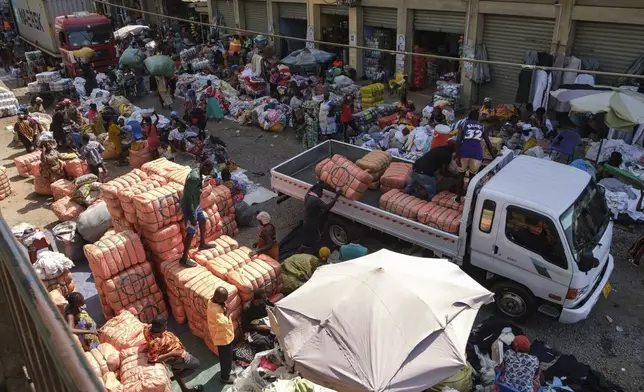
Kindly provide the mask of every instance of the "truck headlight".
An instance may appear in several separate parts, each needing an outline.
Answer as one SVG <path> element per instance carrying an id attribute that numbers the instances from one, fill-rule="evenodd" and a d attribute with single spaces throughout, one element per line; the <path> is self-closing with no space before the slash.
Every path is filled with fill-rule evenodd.
<path id="1" fill-rule="evenodd" d="M 584 295 L 588 290 L 590 286 L 588 285 L 586 286 L 578 289 L 570 288 L 568 291 L 566 298 L 567 299 L 573 300 L 580 297 L 584 296 Z"/>

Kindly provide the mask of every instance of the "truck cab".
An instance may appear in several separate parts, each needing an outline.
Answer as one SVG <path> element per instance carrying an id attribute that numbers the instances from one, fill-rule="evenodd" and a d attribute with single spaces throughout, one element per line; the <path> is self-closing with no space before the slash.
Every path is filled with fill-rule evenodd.
<path id="1" fill-rule="evenodd" d="M 480 186 L 478 190 L 471 190 L 472 212 L 468 253 L 464 259 L 474 267 L 485 272 L 487 284 L 495 294 L 497 305 L 502 312 L 514 318 L 526 318 L 537 310 L 553 317 L 564 323 L 574 323 L 586 318 L 602 293 L 607 296 L 610 291 L 609 281 L 615 262 L 610 254 L 613 226 L 602 190 L 588 174 L 576 168 L 549 161 L 521 155 L 510 161 Z"/>
<path id="2" fill-rule="evenodd" d="M 109 19 L 105 16 L 93 13 L 83 12 L 77 12 L 71 15 L 58 16 L 55 20 L 55 29 L 56 39 L 59 45 L 64 64 L 71 77 L 82 76 L 78 60 L 72 52 L 84 47 L 88 47 L 94 50 L 94 56 L 89 61 L 97 71 L 105 71 L 110 65 L 114 65 L 118 63 L 112 27 Z"/>

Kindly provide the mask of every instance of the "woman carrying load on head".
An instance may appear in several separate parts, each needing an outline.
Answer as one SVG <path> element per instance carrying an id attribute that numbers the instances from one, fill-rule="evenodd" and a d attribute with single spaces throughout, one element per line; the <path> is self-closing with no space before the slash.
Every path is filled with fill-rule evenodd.
<path id="1" fill-rule="evenodd" d="M 45 178 L 50 184 L 60 179 L 64 178 L 64 173 L 59 154 L 55 147 L 55 140 L 41 141 L 42 150 L 41 154 L 40 173 L 41 177 Z"/>

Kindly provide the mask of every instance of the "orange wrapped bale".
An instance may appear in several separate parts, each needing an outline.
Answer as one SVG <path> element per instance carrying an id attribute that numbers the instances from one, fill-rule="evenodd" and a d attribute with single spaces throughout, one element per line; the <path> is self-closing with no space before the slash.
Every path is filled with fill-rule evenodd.
<path id="1" fill-rule="evenodd" d="M 119 314 L 124 311 L 127 311 L 131 313 L 144 323 L 149 324 L 156 315 L 161 315 L 167 318 L 168 317 L 167 308 L 161 290 L 151 295 L 127 305 L 122 309 L 119 310 L 115 313 Z"/>
<path id="2" fill-rule="evenodd" d="M 31 162 L 39 162 L 41 157 L 41 153 L 38 149 L 32 152 L 13 159 L 13 161 L 17 169 L 20 176 L 26 178 L 31 176 Z"/>
<path id="3" fill-rule="evenodd" d="M 165 158 L 160 158 L 143 164 L 141 168 L 146 174 L 151 175 L 156 174 L 168 179 L 169 174 L 176 170 L 185 168 L 185 166 L 177 164 L 177 163 L 170 161 Z"/>
<path id="4" fill-rule="evenodd" d="M 138 235 L 132 232 L 127 231 L 108 236 L 104 236 L 98 241 L 93 244 L 84 245 L 84 252 L 94 276 L 104 280 L 108 279 L 122 271 L 138 264 L 146 262 L 145 253 L 142 243 Z"/>
<path id="5" fill-rule="evenodd" d="M 67 177 L 71 179 L 75 179 L 85 174 L 89 173 L 88 165 L 86 161 L 76 158 L 75 159 L 69 160 L 64 161 L 64 165 L 63 167 Z"/>
<path id="6" fill-rule="evenodd" d="M 182 243 L 183 238 L 181 234 L 180 226 L 178 223 L 174 223 L 162 228 L 155 232 L 151 232 L 144 230 L 141 231 L 143 241 L 152 252 L 158 253 L 162 253 L 172 249 L 173 248 Z"/>
<path id="7" fill-rule="evenodd" d="M 412 169 L 412 164 L 400 162 L 393 162 L 389 166 L 384 173 L 380 178 L 381 192 L 384 193 L 392 189 L 404 189 L 407 183 L 410 174 Z"/>
<path id="8" fill-rule="evenodd" d="M 448 191 L 442 191 L 436 195 L 432 198 L 432 202 L 440 206 L 452 209 L 457 211 L 462 212 L 464 208 L 464 197 L 459 203 L 454 200 L 456 194 Z"/>
<path id="9" fill-rule="evenodd" d="M 31 170 L 30 169 L 30 174 L 33 176 L 39 176 L 40 174 L 40 161 L 35 161 L 30 164 Z"/>
<path id="10" fill-rule="evenodd" d="M 188 166 L 183 166 L 180 168 L 178 168 L 174 170 L 167 174 L 167 177 L 168 181 L 171 181 L 179 184 L 183 186 L 185 185 L 185 180 L 186 182 L 187 177 L 192 169 Z"/>
<path id="11" fill-rule="evenodd" d="M 194 254 L 193 259 L 198 263 L 204 266 L 213 274 L 221 279 L 226 280 L 226 275 L 229 271 L 239 269 L 244 265 L 251 261 L 249 254 L 252 251 L 246 247 L 242 247 L 238 249 L 216 256 L 212 257 L 215 253 L 213 249 L 200 251 Z"/>
<path id="12" fill-rule="evenodd" d="M 223 235 L 231 236 L 232 237 L 238 234 L 239 232 L 238 225 L 237 223 L 234 215 L 226 215 L 221 218 L 222 226 L 222 231 Z"/>
<path id="13" fill-rule="evenodd" d="M 34 178 L 34 190 L 36 194 L 48 196 L 52 195 L 51 185 L 49 181 L 43 177 L 39 175 L 35 175 Z"/>
<path id="14" fill-rule="evenodd" d="M 175 320 L 179 324 L 184 324 L 186 321 L 186 315 L 184 306 L 182 302 L 171 292 L 167 291 L 168 300 L 172 314 Z"/>
<path id="15" fill-rule="evenodd" d="M 101 378 L 103 373 L 101 372 L 101 368 L 93 354 L 90 352 L 84 352 L 84 354 L 87 360 L 90 365 L 90 367 L 94 373 L 98 378 Z"/>
<path id="16" fill-rule="evenodd" d="M 142 165 L 152 160 L 152 155 L 151 151 L 147 147 L 147 142 L 146 140 L 144 148 L 137 150 L 129 149 L 129 157 L 130 165 L 131 169 L 141 169 Z"/>
<path id="17" fill-rule="evenodd" d="M 408 195 L 397 189 L 395 189 L 382 195 L 379 202 L 380 208 L 384 210 L 412 220 L 417 220 L 419 210 L 425 206 L 428 202 L 410 195 Z"/>
<path id="18" fill-rule="evenodd" d="M 65 297 L 61 292 L 61 291 L 57 289 L 52 289 L 54 290 L 49 290 L 49 296 L 52 301 L 57 308 L 61 313 L 62 314 L 64 314 L 66 306 L 68 305 L 68 302 Z"/>
<path id="19" fill-rule="evenodd" d="M 145 180 L 137 184 L 131 186 L 118 189 L 117 193 L 121 209 L 123 210 L 126 219 L 133 224 L 137 222 L 136 217 L 136 209 L 133 203 L 133 196 L 161 187 L 160 186 L 167 184 L 167 180 L 159 176 L 154 175 L 149 177 Z"/>
<path id="20" fill-rule="evenodd" d="M 109 369 L 106 360 L 101 352 L 100 352 L 96 349 L 91 349 L 89 353 L 93 356 L 100 370 L 100 374 L 99 377 L 109 372 Z"/>
<path id="21" fill-rule="evenodd" d="M 100 186 L 101 196 L 104 199 L 116 200 L 116 205 L 120 206 L 118 195 L 118 190 L 122 188 L 126 188 L 140 183 L 148 178 L 148 175 L 144 172 L 138 169 L 134 169 L 134 170 L 112 180 Z"/>
<path id="22" fill-rule="evenodd" d="M 191 312 L 196 313 L 200 318 L 207 319 L 207 303 L 212 297 L 215 291 L 219 287 L 224 287 L 228 292 L 228 297 L 225 304 L 232 310 L 235 309 L 241 305 L 241 300 L 238 295 L 237 289 L 232 285 L 221 279 L 211 274 L 202 274 L 196 279 L 191 280 L 185 285 L 186 295 L 183 300 L 188 320 L 192 320 L 190 314 Z"/>
<path id="23" fill-rule="evenodd" d="M 128 268 L 109 279 L 105 279 L 102 285 L 102 291 L 109 305 L 114 311 L 118 311 L 130 304 L 154 294 L 160 291 L 156 283 L 151 263 L 145 262 Z"/>
<path id="24" fill-rule="evenodd" d="M 319 179 L 333 188 L 340 188 L 342 193 L 347 199 L 354 200 L 359 200 L 368 189 L 368 187 L 373 181 L 373 177 L 366 171 L 362 169 L 355 164 L 339 154 L 335 154 L 330 160 L 325 160 L 316 166 L 316 173 Z"/>
<path id="25" fill-rule="evenodd" d="M 9 196 L 13 193 L 13 189 L 12 188 L 7 174 L 7 170 L 4 166 L 0 166 L 0 200 L 2 200 Z"/>
<path id="26" fill-rule="evenodd" d="M 193 279 L 198 279 L 202 275 L 212 275 L 205 267 L 198 266 L 194 267 L 187 267 L 182 265 L 177 261 L 167 261 L 159 264 L 159 271 L 163 277 L 167 292 L 182 300 L 186 297 L 185 285 Z"/>
<path id="27" fill-rule="evenodd" d="M 223 233 L 223 224 L 220 216 L 215 207 L 214 206 L 203 210 L 204 215 L 206 219 L 205 223 L 206 231 L 205 235 L 206 243 L 220 237 Z M 197 230 L 195 235 L 193 237 L 192 242 L 190 246 L 193 248 L 199 246 L 200 236 L 200 230 L 197 225 Z M 181 238 L 185 238 L 186 234 L 185 224 L 183 221 L 180 225 L 181 229 Z"/>
<path id="28" fill-rule="evenodd" d="M 446 232 L 454 234 L 458 234 L 462 213 L 458 211 L 432 203 L 427 203 L 429 204 L 419 211 L 418 218 L 419 222 Z"/>
<path id="29" fill-rule="evenodd" d="M 160 187 L 140 194 L 133 197 L 133 202 L 136 209 L 137 219 L 142 230 L 146 230 L 150 232 L 154 232 L 172 223 L 181 221 L 183 217 L 182 211 L 180 205 L 183 191 L 183 187 L 175 183 L 170 183 Z"/>
<path id="30" fill-rule="evenodd" d="M 234 212 L 234 204 L 232 198 L 231 192 L 229 188 L 223 185 L 219 185 L 212 188 L 212 192 L 215 198 L 215 203 L 219 212 L 221 216 L 225 215 L 225 211 L 227 211 L 232 208 Z"/>
<path id="31" fill-rule="evenodd" d="M 121 353 L 123 357 L 120 372 L 124 391 L 131 392 L 172 392 L 171 382 L 168 376 L 166 366 L 161 363 L 156 363 L 152 364 L 148 362 L 146 353 L 142 353 L 131 349 Z"/>
<path id="32" fill-rule="evenodd" d="M 108 343 L 100 343 L 96 349 L 100 353 L 107 365 L 108 371 L 113 372 L 119 371 L 120 363 L 120 356 L 118 351 L 115 347 Z"/>
<path id="33" fill-rule="evenodd" d="M 112 223 L 112 228 L 114 229 L 115 233 L 119 233 L 125 231 L 131 231 L 135 232 L 138 231 L 135 225 L 130 223 L 129 221 L 124 218 L 112 217 L 111 221 Z"/>
<path id="34" fill-rule="evenodd" d="M 74 184 L 70 181 L 65 179 L 61 179 L 51 183 L 51 190 L 54 200 L 58 200 L 67 196 L 71 196 L 74 189 Z"/>
<path id="35" fill-rule="evenodd" d="M 48 292 L 54 290 L 58 290 L 64 297 L 71 293 L 75 291 L 75 284 L 72 277 L 71 270 L 67 269 L 61 274 L 55 278 L 42 280 L 43 283 Z"/>
<path id="36" fill-rule="evenodd" d="M 368 153 L 362 158 L 356 161 L 356 165 L 362 169 L 370 173 L 382 172 L 389 167 L 392 160 L 391 153 L 385 151 L 377 150 L 373 150 Z"/>
<path id="37" fill-rule="evenodd" d="M 138 349 L 142 347 L 146 347 L 146 342 L 143 333 L 144 324 L 129 312 L 125 311 L 117 316 L 110 319 L 98 330 L 99 338 L 102 343 L 109 343 L 120 352 L 121 351 L 130 348 Z"/>
<path id="38" fill-rule="evenodd" d="M 226 273 L 226 281 L 234 285 L 237 289 L 241 298 L 245 302 L 251 300 L 255 291 L 259 289 L 265 290 L 268 295 L 274 294 L 277 290 L 279 286 L 280 267 L 278 263 L 274 261 L 270 262 L 265 258 L 259 258 L 243 265 L 238 270 L 231 270 Z"/>
<path id="39" fill-rule="evenodd" d="M 103 383 L 107 392 L 123 392 L 123 386 L 121 382 L 117 379 L 116 373 L 112 372 L 108 372 L 102 376 Z"/>
<path id="40" fill-rule="evenodd" d="M 227 236 L 222 236 L 209 243 L 213 248 L 209 249 L 199 250 L 193 249 L 189 252 L 189 256 L 195 261 L 201 265 L 206 266 L 207 261 L 211 260 L 217 257 L 228 253 L 238 248 L 239 246 L 237 242 L 233 239 Z"/>

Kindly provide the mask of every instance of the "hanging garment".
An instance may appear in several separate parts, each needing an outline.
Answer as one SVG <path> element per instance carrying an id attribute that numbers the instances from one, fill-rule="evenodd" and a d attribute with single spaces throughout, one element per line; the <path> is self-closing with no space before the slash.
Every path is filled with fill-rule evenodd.
<path id="1" fill-rule="evenodd" d="M 586 57 L 581 57 L 582 64 L 581 68 L 582 70 L 597 71 L 600 69 L 600 64 L 598 60 L 594 58 Z"/>
<path id="2" fill-rule="evenodd" d="M 628 74 L 640 75 L 644 74 L 644 54 L 636 59 L 623 73 Z M 635 78 L 623 77 L 618 78 L 618 84 L 622 85 L 631 84 L 635 82 Z"/>
<path id="3" fill-rule="evenodd" d="M 573 70 L 570 72 L 564 72 L 562 78 L 561 85 L 574 84 L 581 66 L 581 60 L 573 56 L 565 58 L 565 68 Z M 570 104 L 567 102 L 557 102 L 555 106 L 555 111 L 560 112 L 566 113 L 570 111 Z"/>
<path id="4" fill-rule="evenodd" d="M 537 57 L 538 55 L 538 64 L 536 65 L 551 67 L 553 64 L 554 59 L 552 55 L 550 53 L 546 52 L 538 52 Z"/>
<path id="5" fill-rule="evenodd" d="M 533 91 L 531 103 L 535 109 L 542 107 L 547 107 L 552 79 L 552 75 L 547 72 L 543 70 L 535 70 L 532 80 L 532 89 Z"/>
<path id="6" fill-rule="evenodd" d="M 517 91 L 515 101 L 516 103 L 525 104 L 530 102 L 530 95 L 534 70 L 530 68 L 523 68 L 519 74 L 519 79 Z"/>
<path id="7" fill-rule="evenodd" d="M 524 63 L 527 65 L 537 65 L 539 60 L 538 56 L 538 52 L 534 51 L 527 51 L 524 57 Z"/>
<path id="8" fill-rule="evenodd" d="M 479 84 L 488 83 L 491 81 L 491 77 L 489 65 L 484 63 L 476 63 L 473 65 L 472 80 L 473 82 Z M 485 44 L 476 45 L 475 52 L 475 59 L 480 60 L 488 60 L 487 49 Z"/>

